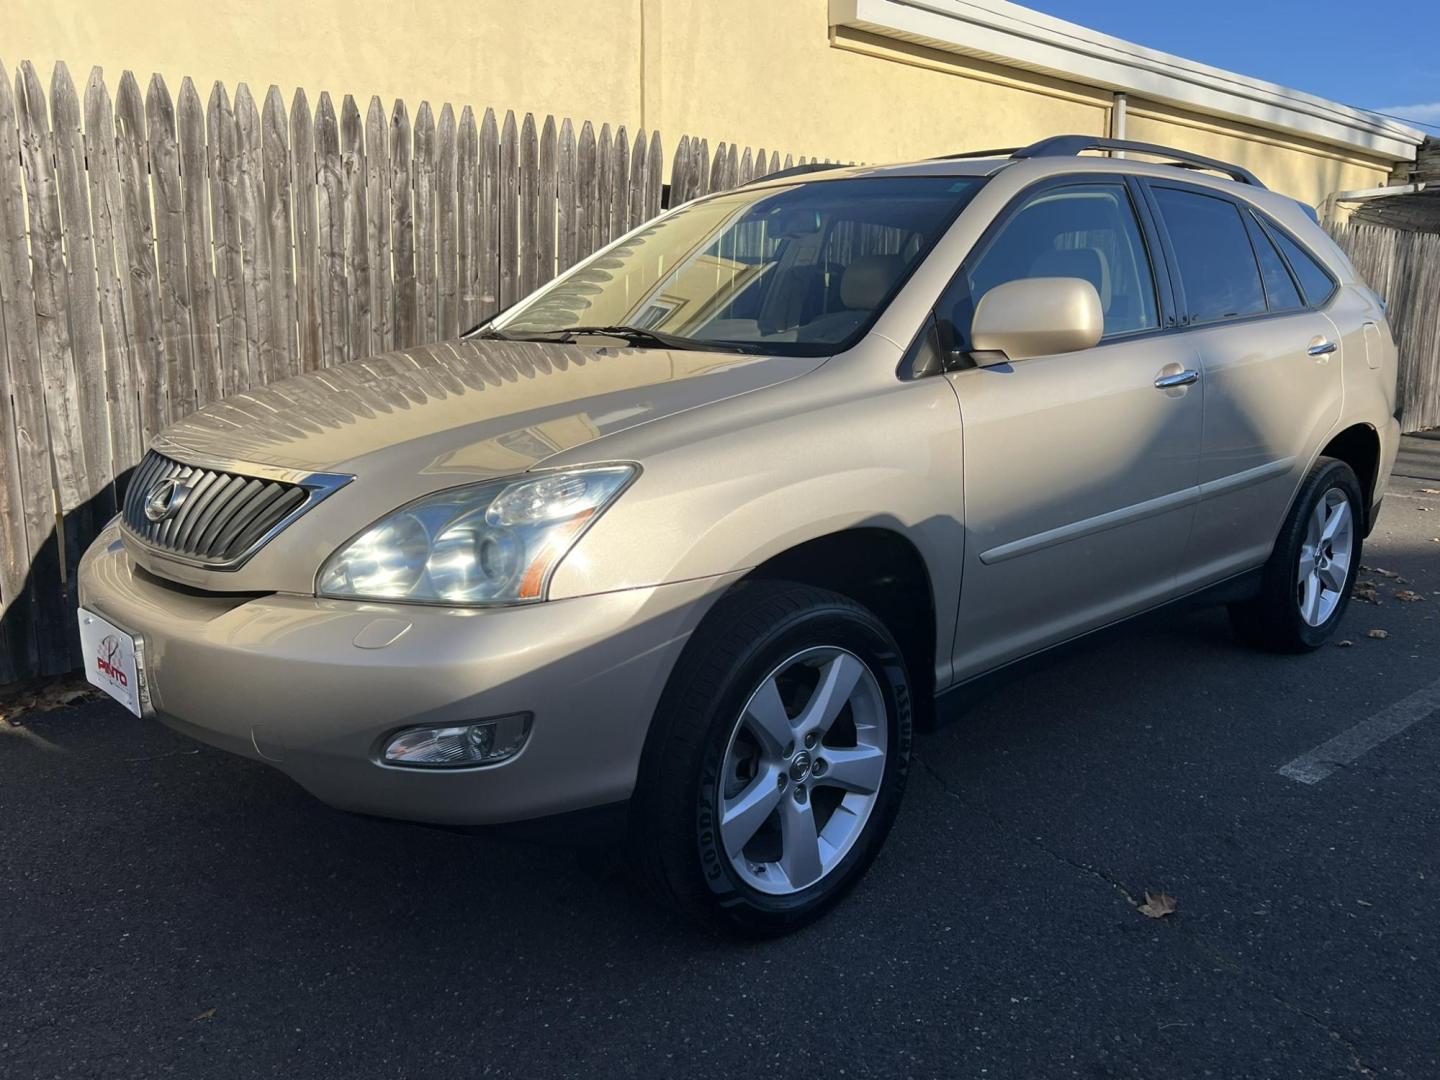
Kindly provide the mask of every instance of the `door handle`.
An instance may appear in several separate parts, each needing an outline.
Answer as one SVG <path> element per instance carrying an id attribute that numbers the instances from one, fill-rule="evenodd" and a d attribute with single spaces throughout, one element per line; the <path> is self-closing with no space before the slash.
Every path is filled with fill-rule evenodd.
<path id="1" fill-rule="evenodd" d="M 1197 382 L 1200 378 L 1199 371 L 1192 369 L 1187 369 L 1174 374 L 1157 377 L 1154 382 L 1154 386 L 1158 389 L 1166 390 L 1188 386 Z"/>
<path id="2" fill-rule="evenodd" d="M 1307 350 L 1308 355 L 1312 357 L 1317 357 L 1327 355 L 1337 351 L 1338 345 L 1334 342 L 1326 340 L 1322 340 L 1309 346 Z"/>

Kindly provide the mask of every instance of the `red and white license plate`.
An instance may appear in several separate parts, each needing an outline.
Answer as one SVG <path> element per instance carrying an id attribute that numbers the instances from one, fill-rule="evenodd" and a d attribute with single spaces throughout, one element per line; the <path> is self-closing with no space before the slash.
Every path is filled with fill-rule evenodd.
<path id="1" fill-rule="evenodd" d="M 85 674 L 89 682 L 107 693 L 137 716 L 142 716 L 140 663 L 134 637 L 93 613 L 81 608 L 78 613 L 82 650 L 85 660 Z"/>

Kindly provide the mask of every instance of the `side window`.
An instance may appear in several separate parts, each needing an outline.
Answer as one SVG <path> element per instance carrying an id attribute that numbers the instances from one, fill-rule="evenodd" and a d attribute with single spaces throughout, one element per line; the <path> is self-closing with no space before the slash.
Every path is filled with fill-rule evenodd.
<path id="1" fill-rule="evenodd" d="M 1304 307 L 1304 301 L 1284 261 L 1267 234 L 1253 217 L 1247 214 L 1247 223 L 1261 270 L 1269 310 L 1273 312 L 1291 311 Z"/>
<path id="2" fill-rule="evenodd" d="M 951 347 L 968 351 L 970 322 L 975 305 L 988 290 L 1011 281 L 1039 277 L 1079 277 L 1094 285 L 1102 303 L 1105 338 L 1158 327 L 1158 317 L 1153 276 L 1134 209 L 1124 184 L 1098 183 L 1047 189 L 1027 199 L 1006 220 L 978 256 L 972 254 L 936 308 Z"/>
<path id="3" fill-rule="evenodd" d="M 1228 200 L 1170 187 L 1156 186 L 1152 189 L 1174 252 L 1187 309 L 1193 322 L 1207 322 L 1262 313 L 1267 310 L 1259 269 L 1240 209 Z"/>
<path id="4" fill-rule="evenodd" d="M 1335 281 L 1319 263 L 1317 259 L 1282 231 L 1267 225 L 1267 229 L 1273 237 L 1299 281 L 1307 302 L 1312 306 L 1321 306 L 1327 301 L 1335 288 Z"/>

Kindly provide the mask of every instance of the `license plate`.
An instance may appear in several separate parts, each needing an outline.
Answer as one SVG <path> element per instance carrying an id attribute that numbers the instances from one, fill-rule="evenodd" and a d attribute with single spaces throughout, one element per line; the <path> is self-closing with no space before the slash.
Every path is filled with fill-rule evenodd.
<path id="1" fill-rule="evenodd" d="M 87 680 L 111 696 L 138 717 L 142 715 L 140 662 L 135 638 L 97 615 L 82 608 L 79 612 L 79 626 Z"/>

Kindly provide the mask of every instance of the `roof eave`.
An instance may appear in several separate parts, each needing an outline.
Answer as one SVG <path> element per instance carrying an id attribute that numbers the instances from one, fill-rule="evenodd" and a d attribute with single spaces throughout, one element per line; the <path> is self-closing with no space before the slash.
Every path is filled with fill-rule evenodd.
<path id="1" fill-rule="evenodd" d="M 1002 0 L 830 0 L 830 23 L 1109 90 L 1134 94 L 1144 99 L 1294 135 L 1386 160 L 1411 161 L 1424 133 L 1385 116 L 1150 49 Z"/>

